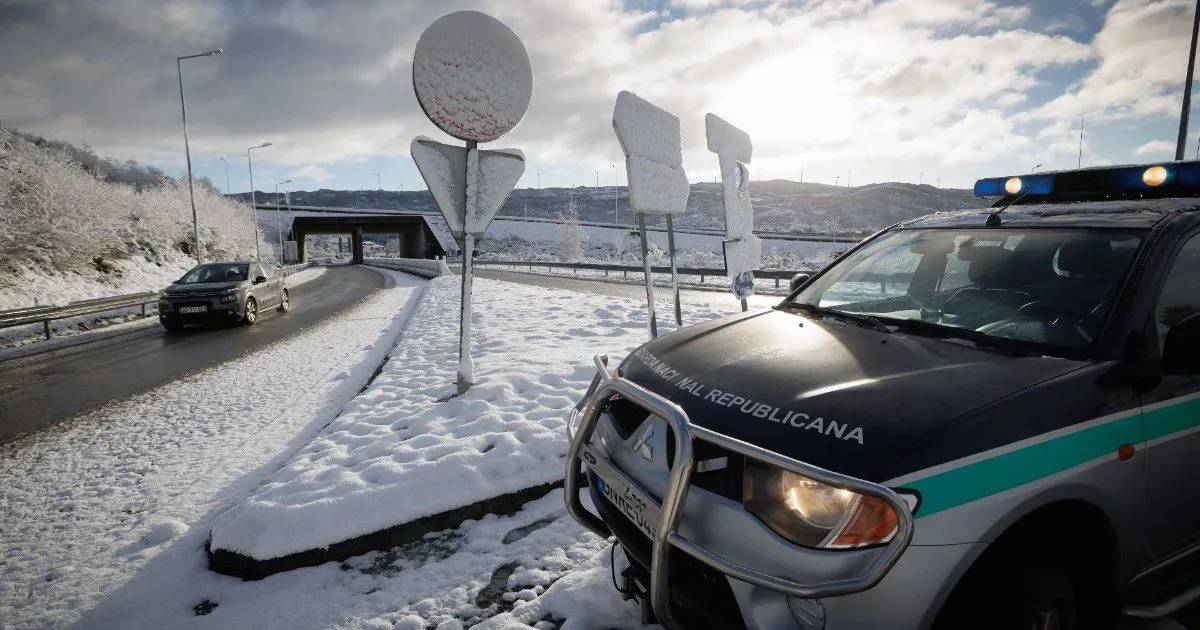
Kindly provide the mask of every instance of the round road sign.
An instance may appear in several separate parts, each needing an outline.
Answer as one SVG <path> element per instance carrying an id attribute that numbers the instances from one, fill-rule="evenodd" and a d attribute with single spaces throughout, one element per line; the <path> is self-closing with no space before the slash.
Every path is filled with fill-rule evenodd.
<path id="1" fill-rule="evenodd" d="M 524 116 L 532 94 L 533 78 L 529 57 L 520 39 L 505 25 L 491 16 L 475 11 L 460 11 L 443 16 L 428 27 L 418 40 L 413 59 L 413 84 L 418 101 L 428 118 L 443 131 L 461 140 L 483 142 L 495 140 L 514 128 Z"/>

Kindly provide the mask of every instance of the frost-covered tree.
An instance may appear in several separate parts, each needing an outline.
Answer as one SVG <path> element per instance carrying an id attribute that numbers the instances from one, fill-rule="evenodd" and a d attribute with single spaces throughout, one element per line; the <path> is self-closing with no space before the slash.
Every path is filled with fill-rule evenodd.
<path id="1" fill-rule="evenodd" d="M 558 214 L 559 223 L 557 229 L 557 254 L 560 261 L 565 262 L 580 262 L 583 258 L 583 252 L 587 237 L 581 226 L 575 201 L 572 197 L 568 202 L 566 209 Z"/>
<path id="2" fill-rule="evenodd" d="M 82 273 L 108 273 L 113 261 L 138 257 L 161 265 L 168 262 L 184 266 L 193 253 L 191 213 L 186 182 L 156 175 L 157 170 L 130 165 L 123 174 L 141 183 L 108 182 L 99 171 L 122 164 L 98 158 L 88 149 L 77 149 L 59 142 L 35 141 L 24 135 L 5 129 L 0 131 L 0 282 L 25 272 Z M 227 198 L 204 185 L 196 187 L 196 205 L 206 259 L 247 258 L 254 253 L 254 226 L 249 206 Z"/>

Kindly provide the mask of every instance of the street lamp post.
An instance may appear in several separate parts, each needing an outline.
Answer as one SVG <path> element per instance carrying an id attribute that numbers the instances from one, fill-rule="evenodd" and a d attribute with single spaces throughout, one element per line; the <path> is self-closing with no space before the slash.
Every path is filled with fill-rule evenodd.
<path id="1" fill-rule="evenodd" d="M 614 180 L 613 189 L 614 211 L 614 224 L 619 224 L 618 204 L 617 183 L 617 173 L 615 164 L 612 164 Z"/>
<path id="2" fill-rule="evenodd" d="M 1197 1 L 1193 17 L 1193 27 L 1191 35 L 1187 68 L 1185 81 L 1175 159 L 1179 161 L 1184 159 L 1184 155 L 1191 102 L 1191 92 L 1198 34 L 1200 30 L 1200 0 Z"/>
<path id="3" fill-rule="evenodd" d="M 254 235 L 256 256 L 256 260 L 261 262 L 260 242 L 261 238 L 259 231 L 259 224 L 257 211 L 255 186 L 254 188 L 251 156 L 250 152 L 253 150 L 273 146 L 269 141 L 247 149 L 247 157 L 252 208 L 254 228 Z"/>
<path id="4" fill-rule="evenodd" d="M 218 156 L 217 159 L 223 163 L 225 171 L 227 183 L 225 190 L 225 194 L 229 195 L 231 192 L 229 169 L 228 163 L 223 156 Z"/>
<path id="5" fill-rule="evenodd" d="M 283 184 L 288 184 L 293 181 L 289 179 L 275 183 L 275 193 L 276 197 L 275 201 L 277 216 L 277 234 L 280 250 L 279 261 L 281 265 L 284 261 L 284 246 L 282 238 L 282 221 L 278 221 L 278 205 L 279 186 Z"/>
<path id="6" fill-rule="evenodd" d="M 221 54 L 223 49 L 212 49 L 202 53 L 177 57 L 177 69 L 181 101 L 181 112 L 185 145 L 185 154 L 188 178 L 190 204 L 193 218 L 193 223 L 195 254 L 197 262 L 202 262 L 201 246 L 198 228 L 198 217 L 194 201 L 194 190 L 192 169 L 190 157 L 190 149 L 187 131 L 187 125 L 185 95 L 182 77 L 181 62 L 186 59 L 213 56 Z"/>
<path id="7" fill-rule="evenodd" d="M 377 173 L 373 174 L 377 177 L 377 190 L 382 190 L 381 179 L 381 173 Z"/>

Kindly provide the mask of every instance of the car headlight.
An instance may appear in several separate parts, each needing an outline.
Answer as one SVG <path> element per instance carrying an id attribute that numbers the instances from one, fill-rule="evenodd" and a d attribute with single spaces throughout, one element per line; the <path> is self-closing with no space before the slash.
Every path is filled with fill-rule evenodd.
<path id="1" fill-rule="evenodd" d="M 900 521 L 894 510 L 882 500 L 825 484 L 793 472 L 747 460 L 743 497 L 745 507 L 779 535 L 792 542 L 806 547 L 834 549 L 857 548 L 888 543 L 896 533 Z M 912 510 L 916 504 L 916 496 L 902 495 Z"/>
<path id="2" fill-rule="evenodd" d="M 231 303 L 237 300 L 237 293 L 230 293 L 232 294 L 223 295 L 219 298 L 220 303 Z"/>

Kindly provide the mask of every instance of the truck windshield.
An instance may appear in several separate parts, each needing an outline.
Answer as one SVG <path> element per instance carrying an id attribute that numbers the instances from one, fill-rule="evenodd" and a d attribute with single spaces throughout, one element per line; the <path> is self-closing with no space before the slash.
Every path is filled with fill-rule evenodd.
<path id="1" fill-rule="evenodd" d="M 176 283 L 185 284 L 223 282 L 239 282 L 247 279 L 249 265 L 245 263 L 219 263 L 200 265 L 192 269 Z"/>
<path id="2" fill-rule="evenodd" d="M 1073 229 L 999 229 L 898 230 L 872 241 L 819 276 L 790 302 L 790 306 L 851 316 L 921 334 L 988 341 L 993 340 L 1049 351 L 1054 348 L 1078 350 L 1094 342 L 1108 316 L 1119 288 L 1143 238 L 1139 232 Z"/>

